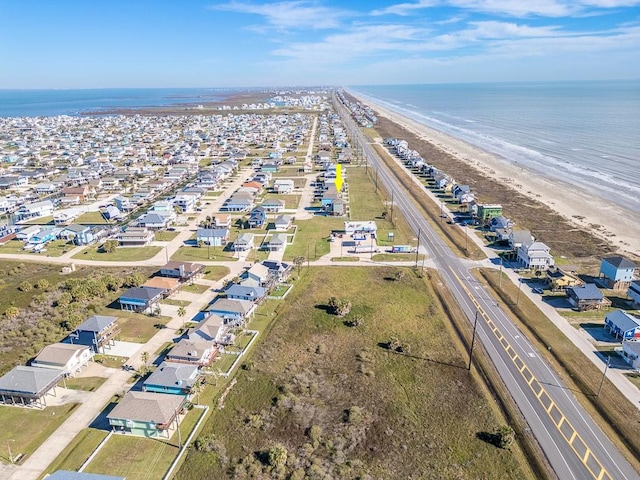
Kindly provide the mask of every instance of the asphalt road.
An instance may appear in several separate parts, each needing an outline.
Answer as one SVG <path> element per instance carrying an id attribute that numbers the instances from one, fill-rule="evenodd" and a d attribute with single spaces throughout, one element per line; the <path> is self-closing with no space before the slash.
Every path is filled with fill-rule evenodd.
<path id="1" fill-rule="evenodd" d="M 443 279 L 472 324 L 477 317 L 477 340 L 480 340 L 527 422 L 559 479 L 589 480 L 640 479 L 640 477 L 582 407 L 574 396 L 526 338 L 513 324 L 497 303 L 469 272 L 471 262 L 457 258 L 419 213 L 407 191 L 387 168 L 345 111 L 339 108 L 350 132 L 359 144 L 371 168 L 377 169 L 378 182 L 388 192 L 394 192 L 394 207 L 400 210 L 437 266 Z"/>

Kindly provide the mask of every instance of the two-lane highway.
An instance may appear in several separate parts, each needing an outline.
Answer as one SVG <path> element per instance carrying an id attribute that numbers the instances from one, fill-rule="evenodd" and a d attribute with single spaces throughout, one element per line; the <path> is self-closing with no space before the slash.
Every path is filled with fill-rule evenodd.
<path id="1" fill-rule="evenodd" d="M 359 144 L 368 163 L 377 171 L 378 181 L 389 192 L 394 192 L 394 208 L 399 209 L 420 239 L 420 243 L 434 259 L 444 281 L 471 323 L 477 318 L 477 332 L 479 338 L 559 479 L 590 480 L 640 480 L 640 477 L 580 404 L 572 393 L 490 295 L 470 274 L 465 262 L 458 258 L 435 232 L 427 220 L 421 216 L 408 191 L 387 167 L 339 102 L 336 107 L 352 136 Z"/>

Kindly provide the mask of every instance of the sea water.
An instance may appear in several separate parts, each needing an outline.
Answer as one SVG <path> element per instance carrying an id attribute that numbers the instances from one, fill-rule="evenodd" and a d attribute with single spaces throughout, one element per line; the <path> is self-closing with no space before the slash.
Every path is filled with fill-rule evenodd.
<path id="1" fill-rule="evenodd" d="M 588 82 L 557 82 L 417 85 L 397 85 L 353 86 L 348 88 L 364 99 L 369 98 L 372 102 L 494 154 L 503 160 L 574 185 L 589 192 L 595 197 L 607 198 L 630 210 L 640 212 L 640 81 L 592 81 Z"/>
<path id="2" fill-rule="evenodd" d="M 194 104 L 221 101 L 236 91 L 227 89 L 161 88 L 115 88 L 113 89 L 69 89 L 47 90 L 0 90 L 0 117 L 52 116 L 63 115 L 77 115 L 83 113 L 99 112 L 103 110 L 168 106 L 182 104 Z"/>

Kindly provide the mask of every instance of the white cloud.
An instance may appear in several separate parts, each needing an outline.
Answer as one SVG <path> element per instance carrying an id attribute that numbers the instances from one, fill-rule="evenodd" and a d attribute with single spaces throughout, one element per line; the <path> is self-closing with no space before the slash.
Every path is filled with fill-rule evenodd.
<path id="1" fill-rule="evenodd" d="M 437 5 L 439 2 L 436 0 L 420 0 L 415 3 L 402 3 L 390 6 L 386 8 L 382 9 L 373 10 L 370 15 L 377 16 L 393 14 L 401 16 L 407 16 L 412 14 L 416 10 L 428 8 Z"/>
<path id="2" fill-rule="evenodd" d="M 449 3 L 453 6 L 480 12 L 511 16 L 516 17 L 536 16 L 557 17 L 568 16 L 577 9 L 564 2 L 553 0 L 451 0 L 447 3 Z"/>
<path id="3" fill-rule="evenodd" d="M 342 18 L 350 14 L 344 11 L 313 5 L 304 1 L 287 1 L 263 4 L 258 4 L 235 1 L 227 3 L 214 5 L 208 7 L 213 10 L 217 10 L 258 15 L 264 17 L 271 26 L 283 29 L 328 29 L 337 27 Z"/>

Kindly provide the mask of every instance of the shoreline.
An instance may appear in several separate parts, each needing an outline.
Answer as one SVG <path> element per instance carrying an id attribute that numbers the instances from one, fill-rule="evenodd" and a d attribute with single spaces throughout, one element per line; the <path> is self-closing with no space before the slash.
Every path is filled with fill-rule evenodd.
<path id="1" fill-rule="evenodd" d="M 362 103 L 371 107 L 381 116 L 387 119 L 438 149 L 477 171 L 481 175 L 491 179 L 531 199 L 542 203 L 563 217 L 575 227 L 586 230 L 597 238 L 611 243 L 613 247 L 622 253 L 637 257 L 640 256 L 640 213 L 633 212 L 611 201 L 590 195 L 588 192 L 560 180 L 552 179 L 521 166 L 516 166 L 508 161 L 457 138 L 434 129 L 386 108 L 368 98 L 364 99 L 355 92 L 347 92 Z M 536 231 L 532 228 L 532 232 L 536 237 Z M 409 148 L 416 148 L 409 143 Z M 430 158 L 424 158 L 429 163 Z M 505 215 L 510 215 L 507 209 Z M 448 173 L 445 167 L 443 172 Z"/>

